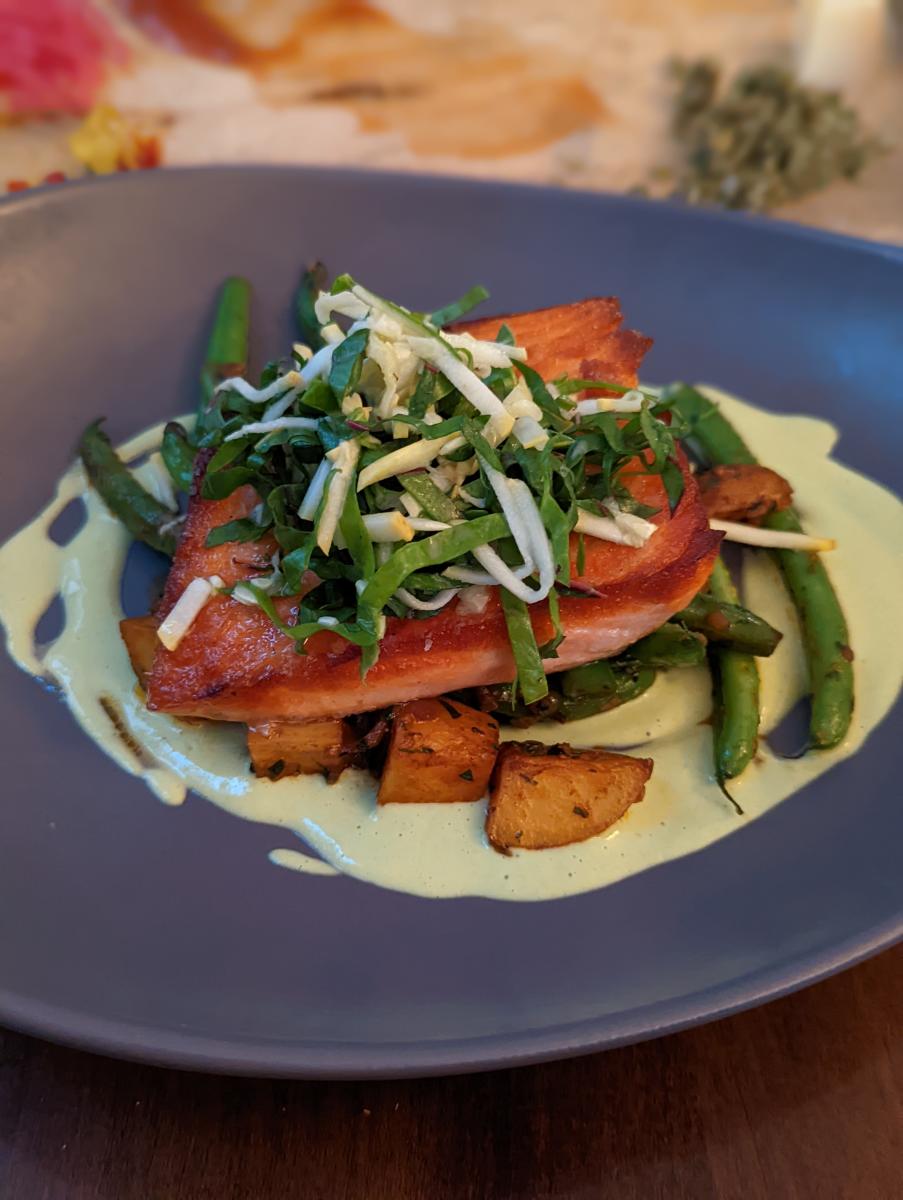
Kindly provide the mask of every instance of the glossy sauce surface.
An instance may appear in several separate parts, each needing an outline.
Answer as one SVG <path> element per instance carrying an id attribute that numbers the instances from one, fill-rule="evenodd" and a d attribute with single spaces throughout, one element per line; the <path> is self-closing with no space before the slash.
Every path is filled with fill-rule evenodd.
<path id="1" fill-rule="evenodd" d="M 0 549 L 0 610 L 10 654 L 24 670 L 58 686 L 80 726 L 125 770 L 144 779 L 161 801 L 178 806 L 190 789 L 237 816 L 273 826 L 273 864 L 320 876 L 346 873 L 382 886 L 426 896 L 478 895 L 511 900 L 539 900 L 583 892 L 701 848 L 753 820 L 857 750 L 893 704 L 903 673 L 903 644 L 897 635 L 893 604 L 880 598 L 903 594 L 903 504 L 885 489 L 830 459 L 837 431 L 818 419 L 772 415 L 712 388 L 706 388 L 763 461 L 790 479 L 806 527 L 839 541 L 826 561 L 847 615 L 856 661 L 857 702 L 849 737 L 838 750 L 794 759 L 778 758 L 763 739 L 757 760 L 734 789 L 745 815 L 735 815 L 714 783 L 711 766 L 710 683 L 705 668 L 661 673 L 650 691 L 619 710 L 565 726 L 552 724 L 511 731 L 512 736 L 639 749 L 656 761 L 645 799 L 606 834 L 574 846 L 502 857 L 488 847 L 483 832 L 485 805 L 395 805 L 376 810 L 374 781 L 363 772 L 349 771 L 333 786 L 318 778 L 296 777 L 274 783 L 249 776 L 243 726 L 190 724 L 146 711 L 118 631 L 120 579 L 130 539 L 75 466 L 64 476 L 47 508 Z M 764 552 L 750 552 L 744 557 L 743 600 L 786 634 L 774 657 L 760 661 L 764 734 L 773 729 L 806 691 L 805 668 L 795 615 L 776 569 Z M 58 546 L 47 533 L 67 504 L 80 498 L 86 507 L 86 522 L 68 545 Z M 35 647 L 34 631 L 43 613 L 58 594 L 66 611 L 63 631 L 48 647 Z M 162 426 L 133 438 L 120 452 L 129 461 L 158 446 Z"/>

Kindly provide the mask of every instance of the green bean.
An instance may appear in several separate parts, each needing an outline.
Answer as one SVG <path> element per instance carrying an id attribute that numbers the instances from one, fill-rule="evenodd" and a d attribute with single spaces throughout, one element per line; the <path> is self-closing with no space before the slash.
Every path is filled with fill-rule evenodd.
<path id="1" fill-rule="evenodd" d="M 627 661 L 618 657 L 596 661 L 562 672 L 556 679 L 556 685 L 562 693 L 564 702 L 589 700 L 600 701 L 600 706 L 594 711 L 601 711 L 602 707 L 626 702 L 650 685 L 656 673 L 650 665 Z M 635 691 L 637 678 L 642 678 L 645 686 Z"/>
<path id="2" fill-rule="evenodd" d="M 79 442 L 78 451 L 89 479 L 109 509 L 122 523 L 134 538 L 169 556 L 174 554 L 177 540 L 174 532 L 165 528 L 173 522 L 174 514 L 143 487 L 119 458 L 97 420 L 90 424 L 83 433 Z"/>
<path id="3" fill-rule="evenodd" d="M 853 653 L 850 648 L 847 622 L 819 554 L 782 550 L 773 551 L 802 622 L 804 639 L 809 667 L 811 696 L 810 741 L 814 749 L 829 749 L 842 742 L 849 728 L 854 704 Z M 763 523 L 771 529 L 801 532 L 802 526 L 793 510 L 786 509 L 768 516 Z"/>
<path id="4" fill-rule="evenodd" d="M 854 704 L 853 655 L 850 648 L 847 624 L 827 571 L 818 554 L 798 551 L 778 550 L 773 552 L 800 617 L 809 669 L 811 701 L 810 743 L 813 748 L 827 749 L 839 744 L 848 732 Z M 680 385 L 668 394 L 674 408 L 692 426 L 688 439 L 709 463 L 730 465 L 756 463 L 754 456 L 714 403 L 687 385 Z M 793 509 L 784 509 L 765 518 L 762 524 L 771 529 L 799 532 L 802 527 Z"/>
<path id="5" fill-rule="evenodd" d="M 165 425 L 161 449 L 161 456 L 174 483 L 181 490 L 186 492 L 190 490 L 196 451 L 182 425 L 172 420 Z"/>
<path id="6" fill-rule="evenodd" d="M 556 720 L 565 723 L 597 715 L 611 708 L 619 707 L 621 702 L 616 693 L 609 696 L 595 696 L 591 695 L 574 697 L 562 697 L 554 715 Z"/>
<path id="7" fill-rule="evenodd" d="M 560 694 L 552 690 L 538 700 L 530 704 L 524 704 L 520 697 L 517 687 L 513 684 L 499 684 L 478 689 L 477 704 L 481 709 L 491 711 L 505 719 L 509 724 L 519 727 L 526 727 L 539 721 L 549 719 L 557 714 L 561 701 Z"/>
<path id="8" fill-rule="evenodd" d="M 718 405 L 696 390 L 680 383 L 667 391 L 666 396 L 672 407 L 690 425 L 690 432 L 685 438 L 707 463 L 722 465 L 756 465 L 757 461 L 743 440 L 721 413 Z"/>
<path id="9" fill-rule="evenodd" d="M 714 725 L 714 750 L 716 777 L 723 791 L 727 781 L 740 775 L 755 755 L 758 743 L 759 709 L 759 676 L 754 657 L 739 651 L 712 647 L 710 652 L 715 700 Z M 715 564 L 709 583 L 713 596 L 727 603 L 736 603 L 737 595 L 727 568 L 719 557 Z"/>
<path id="10" fill-rule="evenodd" d="M 573 695 L 563 695 L 554 718 L 560 721 L 566 722 L 583 718 L 616 708 L 636 698 L 649 688 L 656 678 L 656 670 L 651 667 L 640 667 L 630 672 L 616 673 L 615 686 L 610 692 L 601 691 L 597 694 Z"/>
<path id="11" fill-rule="evenodd" d="M 295 295 L 294 307 L 296 324 L 300 338 L 315 351 L 324 345 L 320 323 L 316 318 L 314 306 L 319 293 L 328 288 L 328 274 L 324 265 L 318 260 L 305 269 Z"/>
<path id="12" fill-rule="evenodd" d="M 701 636 L 682 627 L 678 624 L 667 623 L 626 649 L 615 661 L 626 661 L 645 666 L 665 669 L 695 666 L 704 663 L 706 656 L 706 640 Z"/>
<path id="13" fill-rule="evenodd" d="M 223 283 L 218 300 L 213 326 L 201 372 L 201 394 L 198 411 L 196 434 L 205 432 L 215 410 L 215 388 L 225 379 L 244 374 L 247 366 L 251 291 L 248 281 L 240 277 L 230 277 Z"/>
<path id="14" fill-rule="evenodd" d="M 558 680 L 559 687 L 565 696 L 573 698 L 588 695 L 607 695 L 616 693 L 618 680 L 610 659 L 601 659 L 562 672 Z"/>
<path id="15" fill-rule="evenodd" d="M 119 459 L 97 420 L 83 432 L 79 445 L 79 453 L 89 479 L 109 508 L 135 538 L 170 556 L 174 555 L 177 539 L 175 533 L 166 527 L 173 522 L 174 514 L 141 486 L 129 470 Z M 224 379 L 244 372 L 247 358 L 250 303 L 250 285 L 243 278 L 231 277 L 224 282 L 219 295 L 214 323 L 201 372 L 201 390 L 195 434 L 200 436 L 211 426 L 215 426 L 219 413 L 214 401 L 216 385 Z M 190 486 L 195 451 L 181 426 L 170 421 L 164 432 L 162 451 L 167 468 L 177 484 L 184 489 Z"/>
<path id="16" fill-rule="evenodd" d="M 609 659 L 602 659 L 566 670 L 558 678 L 558 685 L 566 698 L 615 695 L 623 688 L 625 677 L 635 677 L 638 667 L 668 668 L 698 665 L 705 661 L 705 639 L 675 624 L 667 623 L 651 634 L 625 649 L 620 655 Z"/>
<path id="17" fill-rule="evenodd" d="M 604 660 L 550 676 L 549 681 L 553 686 L 547 695 L 530 704 L 524 704 L 515 694 L 514 685 L 496 685 L 480 689 L 477 701 L 479 707 L 493 711 L 515 726 L 523 727 L 551 718 L 564 722 L 580 719 L 613 709 L 635 698 L 650 687 L 656 676 L 655 668 L 614 659 Z M 571 676 L 570 685 L 564 681 Z"/>
<path id="18" fill-rule="evenodd" d="M 724 604 L 709 594 L 701 593 L 695 597 L 685 609 L 675 615 L 672 620 L 695 632 L 704 635 L 707 641 L 716 643 L 720 646 L 758 656 L 771 656 L 783 635 L 764 620 L 740 605 Z"/>

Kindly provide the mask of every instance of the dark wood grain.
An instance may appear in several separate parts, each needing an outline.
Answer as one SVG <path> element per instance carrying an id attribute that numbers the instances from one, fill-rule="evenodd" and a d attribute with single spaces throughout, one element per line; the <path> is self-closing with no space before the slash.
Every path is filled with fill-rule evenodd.
<path id="1" fill-rule="evenodd" d="M 548 1197 L 617 1200 L 899 1200 L 903 1184 L 903 947 L 804 992 L 720 1023 L 661 1040 L 569 1062 L 475 1076 L 393 1083 L 329 1084 L 222 1079 L 118 1063 L 11 1034 L 4 1035 L 0 1099 L 0 1197 L 7 1200 L 256 1200 L 270 1197 L 336 1200 L 537 1200 Z"/>

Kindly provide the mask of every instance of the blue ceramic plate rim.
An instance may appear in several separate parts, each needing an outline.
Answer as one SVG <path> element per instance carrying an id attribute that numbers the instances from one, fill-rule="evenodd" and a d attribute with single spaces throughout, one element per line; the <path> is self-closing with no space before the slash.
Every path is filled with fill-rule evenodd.
<path id="1" fill-rule="evenodd" d="M 24 1000 L 0 988 L 0 1022 L 12 1029 L 73 1047 L 131 1061 L 208 1073 L 279 1078 L 354 1080 L 415 1078 L 480 1072 L 582 1056 L 653 1039 L 726 1018 L 770 1002 L 829 978 L 903 941 L 903 916 L 865 934 L 735 982 L 680 998 L 634 1009 L 630 1014 L 553 1027 L 541 1031 L 417 1045 L 405 1042 L 380 1044 L 341 1042 L 269 1046 L 256 1040 L 208 1038 L 195 1032 L 182 1035 L 154 1026 L 114 1022 L 30 999 Z"/>
<path id="2" fill-rule="evenodd" d="M 744 976 L 621 1013 L 521 1032 L 415 1043 L 404 1042 L 304 1041 L 268 1045 L 259 1039 L 215 1038 L 194 1030 L 182 1033 L 145 1023 L 112 1020 L 0 988 L 0 1020 L 11 1027 L 81 1047 L 131 1059 L 203 1070 L 276 1076 L 350 1078 L 409 1076 L 470 1071 L 543 1061 L 635 1042 L 729 1015 L 783 995 L 835 973 L 903 939 L 903 913 L 841 941 L 827 943 L 816 951 L 788 958 Z M 474 194 L 503 193 L 516 205 L 519 196 L 565 197 L 575 194 L 539 185 L 510 184 L 341 168 L 318 168 L 234 166 L 169 169 L 165 174 L 172 177 L 247 176 L 317 180 L 320 186 L 365 189 L 373 183 L 461 189 Z M 775 237 L 850 249 L 903 264 L 903 249 L 747 214 L 691 211 L 687 219 L 726 227 L 767 229 Z M 580 193 L 583 203 L 619 209 L 674 211 L 677 206 L 616 195 Z M 0 202 L 0 216 L 40 203 L 57 188 L 45 187 Z M 68 193 L 141 185 L 144 180 L 87 180 L 65 185 Z M 147 178 L 149 186 L 160 187 L 158 176 Z"/>
<path id="3" fill-rule="evenodd" d="M 434 172 L 406 172 L 397 170 L 346 166 L 298 165 L 248 162 L 165 167 L 153 173 L 137 172 L 106 176 L 88 176 L 59 183 L 41 183 L 25 190 L 0 196 L 0 211 L 24 208 L 47 197 L 65 193 L 132 186 L 165 177 L 186 179 L 218 176 L 269 175 L 273 177 L 308 177 L 334 181 L 339 185 L 365 187 L 372 180 L 403 183 L 413 181 L 431 187 L 449 186 L 522 195 L 577 197 L 603 205 L 684 213 L 695 219 L 746 228 L 752 226 L 800 240 L 857 249 L 903 262 L 903 246 L 838 232 L 760 213 L 689 205 L 677 200 L 657 199 L 626 193 L 565 188 L 557 185 L 523 181 L 512 182 L 484 177 L 459 176 Z"/>

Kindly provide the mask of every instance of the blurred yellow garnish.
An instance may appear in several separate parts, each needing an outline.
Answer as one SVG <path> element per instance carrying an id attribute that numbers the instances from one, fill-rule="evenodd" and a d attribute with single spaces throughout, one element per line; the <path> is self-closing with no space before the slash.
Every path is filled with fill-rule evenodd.
<path id="1" fill-rule="evenodd" d="M 89 170 L 98 174 L 109 174 L 117 171 L 156 166 L 160 160 L 159 140 L 156 136 L 143 134 L 128 122 L 119 111 L 109 104 L 102 103 L 95 106 L 69 140 L 71 152 Z"/>

